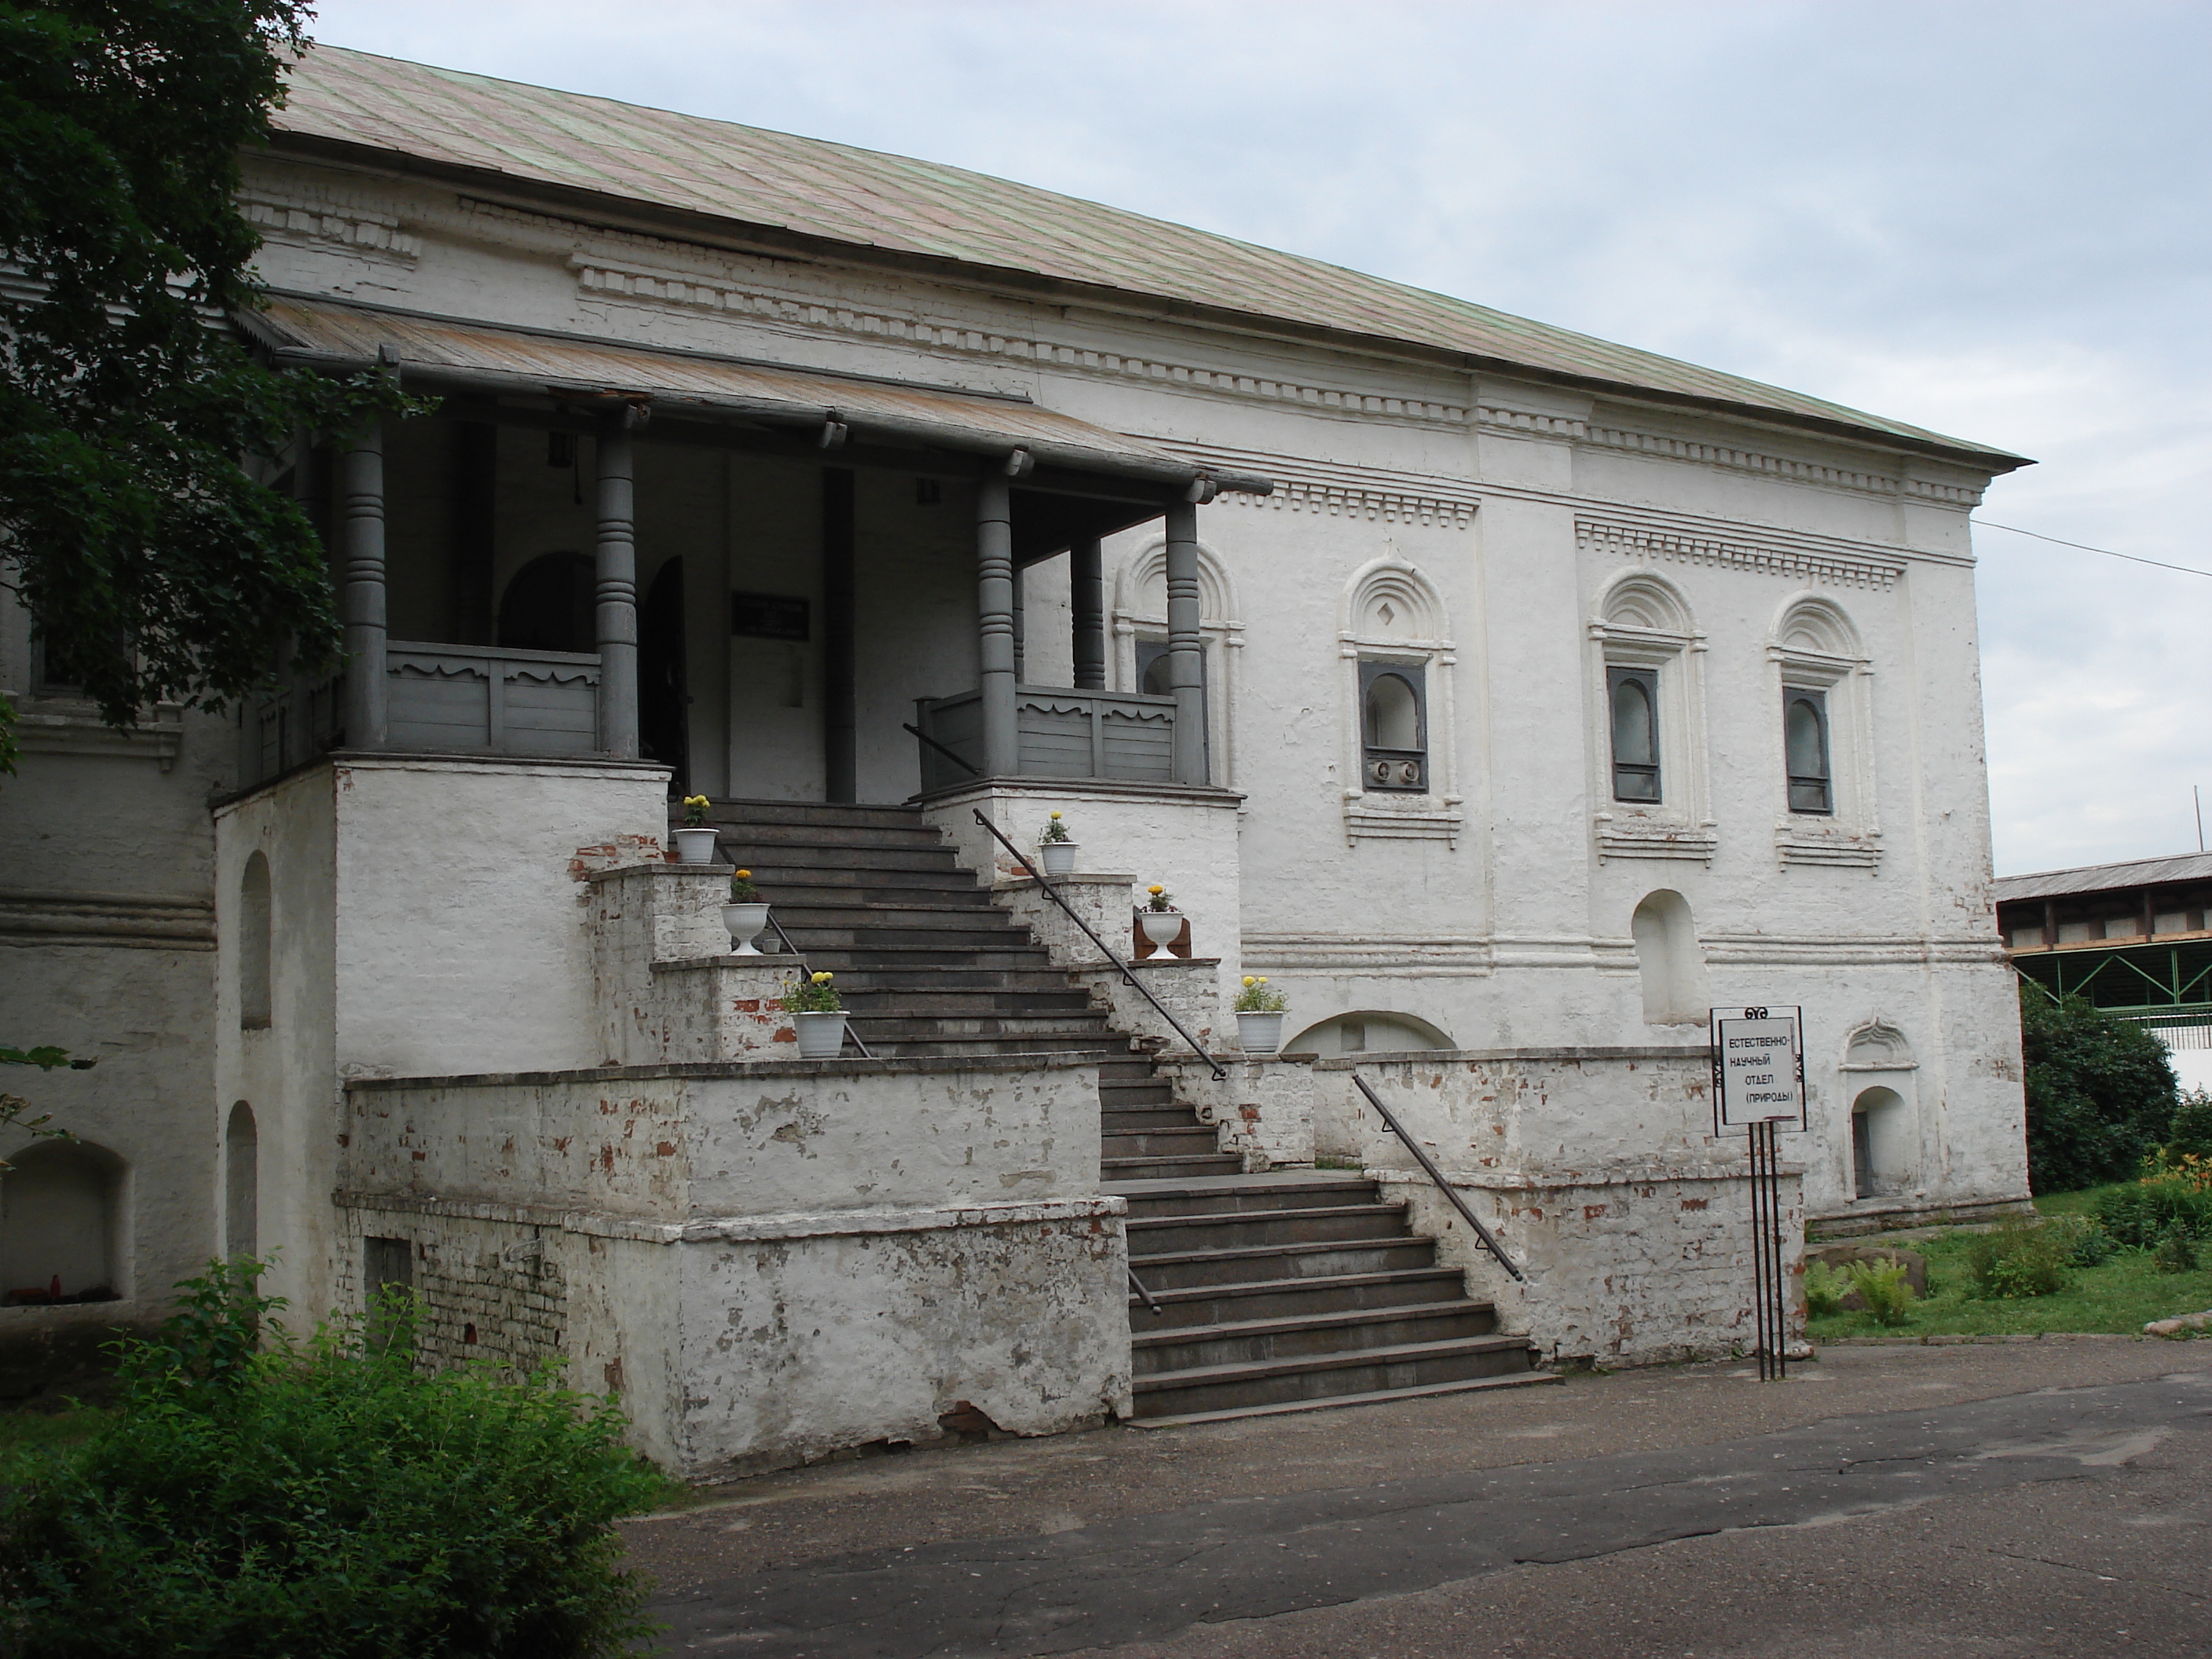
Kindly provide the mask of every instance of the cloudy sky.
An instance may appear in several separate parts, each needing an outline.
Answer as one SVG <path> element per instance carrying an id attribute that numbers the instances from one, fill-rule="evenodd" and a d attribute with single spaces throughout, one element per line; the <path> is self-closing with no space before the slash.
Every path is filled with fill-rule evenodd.
<path id="1" fill-rule="evenodd" d="M 324 0 L 316 34 L 336 44 L 950 162 L 1310 255 L 1840 401 L 2038 458 L 1990 491 L 1983 520 L 2212 572 L 2204 511 L 2212 456 L 2212 8 L 2202 4 L 1726 3 L 1435 4 L 1023 3 L 574 3 L 573 0 Z M 2002 873 L 2196 849 L 2191 785 L 2212 793 L 2212 579 L 2157 570 L 1984 528 L 1978 537 L 1996 865 Z"/>

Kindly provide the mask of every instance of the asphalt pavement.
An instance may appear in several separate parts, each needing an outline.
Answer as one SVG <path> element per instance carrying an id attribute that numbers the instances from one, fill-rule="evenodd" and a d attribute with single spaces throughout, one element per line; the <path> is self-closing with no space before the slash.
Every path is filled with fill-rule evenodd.
<path id="1" fill-rule="evenodd" d="M 2212 1349 L 2200 1344 L 2051 1340 L 1991 1346 L 1838 1347 L 1771 1385 L 1741 1364 L 1670 1368 L 1573 1379 L 1565 1384 L 1158 1431 L 1132 1430 L 916 1451 L 757 1478 L 702 1508 L 629 1524 L 631 1559 L 655 1575 L 668 1652 L 876 1656 L 1059 1654 L 1146 1656 L 1776 1655 L 2212 1654 Z"/>

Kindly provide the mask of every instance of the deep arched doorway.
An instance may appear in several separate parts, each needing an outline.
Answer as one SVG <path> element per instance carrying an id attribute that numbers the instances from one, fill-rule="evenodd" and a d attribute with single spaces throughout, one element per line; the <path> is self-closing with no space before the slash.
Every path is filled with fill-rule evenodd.
<path id="1" fill-rule="evenodd" d="M 577 551 L 546 552 L 525 564 L 507 583 L 498 606 L 497 645 L 515 649 L 586 653 L 598 650 L 595 609 L 596 567 L 593 558 Z"/>

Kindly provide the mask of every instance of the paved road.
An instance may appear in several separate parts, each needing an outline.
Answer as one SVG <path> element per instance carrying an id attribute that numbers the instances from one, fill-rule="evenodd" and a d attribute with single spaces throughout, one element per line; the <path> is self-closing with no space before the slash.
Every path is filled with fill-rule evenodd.
<path id="1" fill-rule="evenodd" d="M 879 1460 L 749 1482 L 731 1504 L 632 1528 L 633 1556 L 659 1574 L 672 1651 L 787 1656 L 1133 1655 L 1760 1654 L 2075 1654 L 2128 1645 L 2156 1653 L 2212 1653 L 2212 1363 L 2191 1345 L 2037 1345 L 2027 1348 L 1840 1350 L 1790 1383 L 1765 1388 L 1732 1367 L 1632 1374 L 1553 1389 L 1154 1434 L 1127 1431 Z"/>

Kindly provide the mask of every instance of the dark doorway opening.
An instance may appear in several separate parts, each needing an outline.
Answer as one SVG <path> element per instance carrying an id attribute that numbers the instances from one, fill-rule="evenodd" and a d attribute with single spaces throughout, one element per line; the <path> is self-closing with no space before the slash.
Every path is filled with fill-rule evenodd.
<path id="1" fill-rule="evenodd" d="M 509 581 L 500 601 L 497 622 L 497 645 L 515 649 L 586 653 L 597 651 L 595 604 L 596 570 L 594 559 L 580 552 L 558 551 L 544 554 L 524 566 Z"/>
<path id="2" fill-rule="evenodd" d="M 679 796 L 689 793 L 688 750 L 688 696 L 684 631 L 685 614 L 682 558 L 667 559 L 652 581 L 639 617 L 640 746 L 642 757 L 672 767 L 671 794 Z"/>

